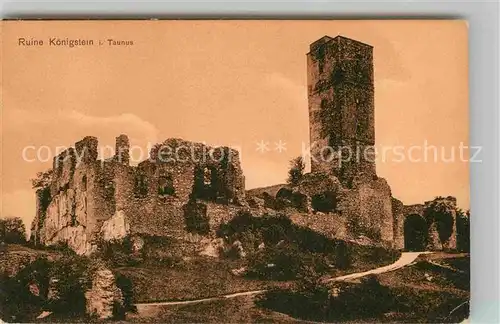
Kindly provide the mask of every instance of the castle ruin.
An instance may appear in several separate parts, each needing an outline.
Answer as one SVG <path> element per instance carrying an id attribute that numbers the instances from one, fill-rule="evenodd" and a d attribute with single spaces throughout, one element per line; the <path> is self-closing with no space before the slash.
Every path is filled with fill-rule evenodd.
<path id="1" fill-rule="evenodd" d="M 54 158 L 51 184 L 37 191 L 37 213 L 32 225 L 32 238 L 35 243 L 48 245 L 64 242 L 80 254 L 90 254 L 98 240 L 120 239 L 128 235 L 148 235 L 182 237 L 187 233 L 186 218 L 190 213 L 199 214 L 200 219 L 208 219 L 209 230 L 202 235 L 212 236 L 220 224 L 229 221 L 239 210 L 246 210 L 255 215 L 285 212 L 297 224 L 309 227 L 328 236 L 343 239 L 366 238 L 373 242 L 398 249 L 419 250 L 456 249 L 456 201 L 454 197 L 440 198 L 418 205 L 405 205 L 394 197 L 386 180 L 377 176 L 372 154 L 375 143 L 373 46 L 340 36 L 332 37 L 325 36 L 311 44 L 307 59 L 310 138 L 311 144 L 311 172 L 304 175 L 298 184 L 276 186 L 245 191 L 244 178 L 237 151 L 227 147 L 212 147 L 179 139 L 169 139 L 153 148 L 148 159 L 132 167 L 129 161 L 129 142 L 126 135 L 116 137 L 115 157 L 102 161 L 97 159 L 98 140 L 94 137 L 86 137 Z M 349 160 L 346 156 L 358 153 L 363 153 Z"/>
<path id="2" fill-rule="evenodd" d="M 215 222 L 227 221 L 234 216 L 235 207 L 241 205 L 245 198 L 243 174 L 240 165 L 238 152 L 226 147 L 211 148 L 200 143 L 194 143 L 176 139 L 169 139 L 151 149 L 150 158 L 134 166 L 129 165 L 129 143 L 126 135 L 121 135 L 116 138 L 116 152 L 113 158 L 106 160 L 98 160 L 98 140 L 94 137 L 86 137 L 75 144 L 75 149 L 71 148 L 54 157 L 52 182 L 50 186 L 37 190 L 37 214 L 32 226 L 32 236 L 35 242 L 48 245 L 63 241 L 80 253 L 91 253 L 93 244 L 99 239 L 119 239 L 129 235 L 181 236 L 184 232 L 184 214 L 187 207 L 198 201 L 204 201 L 201 217 L 206 217 Z"/>

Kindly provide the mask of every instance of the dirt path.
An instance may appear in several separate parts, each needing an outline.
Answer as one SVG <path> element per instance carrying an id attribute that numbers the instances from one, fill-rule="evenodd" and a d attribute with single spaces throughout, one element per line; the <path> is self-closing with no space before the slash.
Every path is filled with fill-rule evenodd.
<path id="1" fill-rule="evenodd" d="M 431 252 L 404 252 L 398 260 L 389 265 L 362 272 L 331 278 L 326 280 L 325 282 L 341 281 L 356 279 L 372 274 L 379 274 L 399 269 L 412 263 L 419 255 L 429 253 Z M 264 293 L 267 290 L 254 290 L 250 291 L 229 294 L 225 295 L 193 300 L 174 301 L 143 303 L 136 304 L 138 314 L 150 307 L 155 306 L 184 305 L 213 301 L 226 298 L 227 299 L 243 296 L 250 296 Z"/>
<path id="2" fill-rule="evenodd" d="M 374 274 L 379 274 L 396 270 L 401 268 L 412 263 L 419 255 L 423 254 L 432 253 L 430 252 L 404 252 L 397 261 L 389 265 L 370 270 L 363 272 L 355 273 L 347 275 L 337 277 L 325 280 L 327 281 L 325 282 L 342 281 L 356 279 L 369 275 Z"/>

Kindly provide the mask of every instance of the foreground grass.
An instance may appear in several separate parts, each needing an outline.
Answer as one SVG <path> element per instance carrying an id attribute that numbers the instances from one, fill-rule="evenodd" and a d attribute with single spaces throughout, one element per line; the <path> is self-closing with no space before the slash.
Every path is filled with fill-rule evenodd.
<path id="1" fill-rule="evenodd" d="M 254 305 L 253 297 L 245 296 L 229 299 L 224 299 L 196 304 L 180 306 L 159 306 L 144 308 L 137 314 L 131 314 L 127 316 L 127 322 L 136 323 L 240 323 L 300 323 L 304 321 L 294 319 L 287 315 L 258 307 Z"/>
<path id="2" fill-rule="evenodd" d="M 305 320 L 325 322 L 353 322 L 360 323 L 399 322 L 418 323 L 422 322 L 443 323 L 459 323 L 468 317 L 468 302 L 470 297 L 469 284 L 469 267 L 470 261 L 468 256 L 460 255 L 455 257 L 448 255 L 442 258 L 433 257 L 428 260 L 422 260 L 413 265 L 395 271 L 364 278 L 351 282 L 335 283 L 328 287 L 319 285 L 309 290 L 278 289 L 269 292 L 257 300 L 260 306 L 267 309 L 281 312 Z"/>
<path id="3" fill-rule="evenodd" d="M 199 299 L 246 291 L 277 288 L 287 288 L 294 284 L 294 280 L 283 281 L 265 280 L 233 275 L 232 270 L 239 269 L 245 265 L 245 260 L 222 259 L 198 256 L 183 261 L 173 266 L 148 264 L 131 267 L 121 267 L 114 270 L 124 275 L 132 281 L 134 289 L 134 299 L 136 303 Z M 376 248 L 364 246 L 351 246 L 353 261 L 352 265 L 345 269 L 331 268 L 326 275 L 332 277 L 371 269 L 390 264 L 399 258 L 399 254 L 388 252 L 382 248 Z"/>
<path id="4" fill-rule="evenodd" d="M 126 267 L 117 269 L 117 271 L 131 279 L 134 287 L 134 298 L 136 303 L 198 299 L 251 290 L 256 290 L 279 286 L 286 286 L 288 282 L 276 282 L 261 280 L 256 280 L 234 275 L 230 270 L 242 267 L 242 262 L 238 260 L 223 260 L 206 257 L 197 257 L 197 258 L 185 261 L 174 267 L 161 266 L 133 267 Z"/>

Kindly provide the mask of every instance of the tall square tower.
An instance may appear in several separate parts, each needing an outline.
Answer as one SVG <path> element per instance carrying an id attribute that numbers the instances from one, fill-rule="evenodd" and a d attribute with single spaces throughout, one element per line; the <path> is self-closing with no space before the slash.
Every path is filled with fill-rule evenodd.
<path id="1" fill-rule="evenodd" d="M 355 178 L 376 176 L 373 149 L 375 142 L 374 115 L 373 46 L 340 36 L 334 37 L 324 36 L 310 45 L 310 51 L 307 55 L 309 115 L 310 123 L 311 161 L 312 172 L 324 172 L 337 176 L 342 183 L 350 186 Z"/>

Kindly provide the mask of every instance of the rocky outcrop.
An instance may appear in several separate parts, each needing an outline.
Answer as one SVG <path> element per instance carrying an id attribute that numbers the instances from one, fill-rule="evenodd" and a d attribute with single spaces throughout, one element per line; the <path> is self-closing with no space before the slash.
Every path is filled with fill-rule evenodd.
<path id="1" fill-rule="evenodd" d="M 90 289 L 85 293 L 86 303 L 86 310 L 89 315 L 94 316 L 100 319 L 112 319 L 117 309 L 123 308 L 123 298 L 121 290 L 117 286 L 115 282 L 115 277 L 110 270 L 102 266 L 100 266 L 94 273 L 92 276 L 92 284 Z"/>
<path id="2" fill-rule="evenodd" d="M 224 242 L 222 238 L 218 238 L 213 240 L 209 239 L 201 240 L 200 244 L 202 248 L 199 254 L 203 256 L 213 257 L 215 258 L 220 256 L 220 252 L 223 250 L 224 246 Z"/>
<path id="3" fill-rule="evenodd" d="M 122 210 L 118 210 L 113 216 L 113 217 L 105 221 L 104 222 L 101 228 L 101 233 L 100 231 L 101 236 L 105 241 L 121 239 L 125 238 L 130 232 L 130 227 L 125 216 L 125 214 Z"/>

